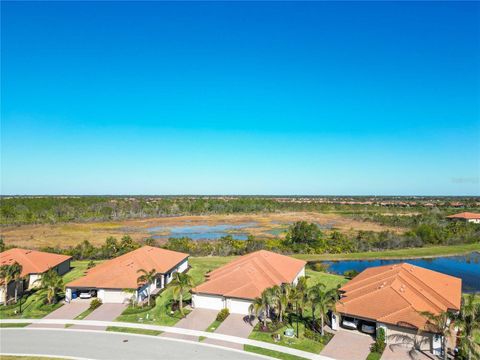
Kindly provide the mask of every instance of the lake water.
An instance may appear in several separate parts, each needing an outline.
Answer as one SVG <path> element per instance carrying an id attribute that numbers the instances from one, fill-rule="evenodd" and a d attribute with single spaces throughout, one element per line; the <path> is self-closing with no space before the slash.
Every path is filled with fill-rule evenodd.
<path id="1" fill-rule="evenodd" d="M 443 273 L 461 278 L 464 292 L 480 292 L 480 252 L 474 252 L 466 255 L 445 257 L 393 260 L 357 260 L 335 261 L 326 261 L 321 263 L 329 264 L 329 271 L 335 273 L 342 274 L 347 270 L 355 270 L 360 272 L 369 267 L 387 265 L 405 262 Z"/>
<path id="2" fill-rule="evenodd" d="M 149 228 L 148 231 L 153 234 L 152 237 L 158 239 L 189 237 L 193 240 L 217 240 L 222 237 L 230 235 L 237 240 L 247 240 L 249 234 L 242 230 L 249 228 L 256 227 L 258 223 L 252 222 L 245 223 L 232 225 L 233 224 L 203 225 L 168 227 L 160 226 Z M 162 235 L 153 235 L 156 233 L 162 233 Z"/>

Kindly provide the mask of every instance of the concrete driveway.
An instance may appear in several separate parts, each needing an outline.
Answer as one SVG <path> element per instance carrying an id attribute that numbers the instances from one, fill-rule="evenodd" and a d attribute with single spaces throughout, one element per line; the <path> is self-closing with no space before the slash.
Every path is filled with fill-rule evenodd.
<path id="1" fill-rule="evenodd" d="M 372 337 L 366 334 L 363 334 L 359 332 L 341 329 L 336 331 L 334 336 L 321 352 L 321 355 L 333 358 L 339 360 L 366 359 L 370 351 L 370 346 L 374 341 Z"/>
<path id="2" fill-rule="evenodd" d="M 83 319 L 86 320 L 113 321 L 121 314 L 128 305 L 126 304 L 108 303 L 104 303 L 90 314 Z M 84 326 L 76 325 L 71 328 L 82 329 L 105 330 L 107 327 L 100 327 Z"/>
<path id="3" fill-rule="evenodd" d="M 408 354 L 412 347 L 404 346 L 397 346 L 393 347 L 393 349 L 388 346 L 387 345 L 382 355 L 381 360 L 412 360 L 412 357 Z M 429 354 L 422 352 L 416 352 L 416 360 L 430 360 L 439 359 L 432 354 Z"/>
<path id="4" fill-rule="evenodd" d="M 214 332 L 217 333 L 234 336 L 245 338 L 248 338 L 254 327 L 258 321 L 256 317 L 250 317 L 245 315 L 237 314 L 230 314 L 220 325 Z M 203 341 L 206 343 L 242 350 L 243 346 L 242 344 L 232 343 L 214 339 L 208 339 L 208 338 Z"/>
<path id="5" fill-rule="evenodd" d="M 86 310 L 87 310 L 90 304 L 90 301 L 85 301 L 80 300 L 69 303 L 66 303 L 62 306 L 44 317 L 46 319 L 73 319 L 79 315 Z M 57 325 L 53 324 L 49 325 L 32 324 L 28 327 L 34 327 L 41 328 L 39 327 L 48 328 L 64 328 L 64 325 Z"/>
<path id="6" fill-rule="evenodd" d="M 205 331 L 208 327 L 215 319 L 218 313 L 218 310 L 213 310 L 196 308 L 183 319 L 182 319 L 173 327 L 183 328 L 193 330 Z M 186 340 L 199 341 L 198 337 L 191 336 L 187 335 L 166 333 L 159 335 L 161 336 Z"/>

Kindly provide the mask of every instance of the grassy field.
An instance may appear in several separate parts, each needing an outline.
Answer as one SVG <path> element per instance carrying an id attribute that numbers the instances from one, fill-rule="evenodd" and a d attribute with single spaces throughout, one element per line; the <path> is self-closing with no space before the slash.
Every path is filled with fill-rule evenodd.
<path id="1" fill-rule="evenodd" d="M 45 295 L 43 291 L 34 290 L 23 296 L 21 303 L 22 313 L 20 313 L 20 302 L 7 306 L 0 306 L 0 319 L 13 318 L 41 318 L 63 305 L 60 303 L 49 305 L 45 305 Z M 63 276 L 63 280 L 65 284 L 77 278 L 81 277 L 86 270 L 89 261 L 73 261 L 71 264 L 72 270 Z"/>
<path id="2" fill-rule="evenodd" d="M 386 251 L 334 254 L 294 254 L 293 257 L 307 261 L 338 260 L 350 260 L 373 259 L 392 259 L 434 257 L 465 254 L 475 251 L 480 251 L 480 243 L 476 244 L 453 245 L 449 246 L 437 246 L 417 248 L 412 248 Z"/>
<path id="3" fill-rule="evenodd" d="M 107 327 L 107 331 L 115 332 L 128 333 L 139 334 L 155 336 L 162 334 L 162 331 L 155 330 L 141 329 L 130 328 L 120 327 Z"/>
<path id="4" fill-rule="evenodd" d="M 54 224 L 7 226 L 2 226 L 2 236 L 6 244 L 30 248 L 38 248 L 50 246 L 64 248 L 77 245 L 84 240 L 88 240 L 95 245 L 103 244 L 108 236 L 120 238 L 128 233 L 136 242 L 155 235 L 169 235 L 168 229 L 174 227 L 204 225 L 211 226 L 221 224 L 252 224 L 241 231 L 263 238 L 281 236 L 286 227 L 293 222 L 301 220 L 331 226 L 344 233 L 349 233 L 353 230 L 377 231 L 390 230 L 397 232 L 403 232 L 402 228 L 385 226 L 372 222 L 355 220 L 348 216 L 338 213 L 291 212 L 283 213 L 215 215 L 187 216 L 125 220 L 121 221 Z M 149 229 L 161 226 L 168 230 L 159 230 L 153 234 Z"/>

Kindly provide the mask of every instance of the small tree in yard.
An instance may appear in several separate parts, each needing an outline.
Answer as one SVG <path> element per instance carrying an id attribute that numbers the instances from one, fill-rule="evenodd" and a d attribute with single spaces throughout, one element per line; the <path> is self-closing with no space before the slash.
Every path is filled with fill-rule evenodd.
<path id="1" fill-rule="evenodd" d="M 312 315 L 314 320 L 315 314 L 315 310 L 318 309 L 320 313 L 320 321 L 321 327 L 320 332 L 323 337 L 324 331 L 325 317 L 330 309 L 331 311 L 335 306 L 335 304 L 339 297 L 337 289 L 325 290 L 325 285 L 320 283 L 310 289 L 308 296 L 310 302 L 312 307 Z"/>
<path id="2" fill-rule="evenodd" d="M 146 291 L 147 289 L 147 301 L 149 307 L 150 305 L 150 301 L 151 295 L 150 288 L 150 284 L 154 282 L 156 278 L 157 271 L 154 269 L 147 271 L 143 269 L 141 269 L 136 272 L 142 274 L 137 279 L 137 283 L 140 285 L 148 284 L 147 285 Z"/>
<path id="3" fill-rule="evenodd" d="M 262 322 L 263 324 L 263 328 L 266 328 L 266 322 L 270 306 L 274 303 L 271 294 L 271 292 L 266 289 L 262 293 L 259 297 L 255 298 L 253 302 L 249 307 L 249 311 L 251 315 L 254 315 L 258 317 L 263 314 Z"/>
<path id="4" fill-rule="evenodd" d="M 173 294 L 175 301 L 178 297 L 180 313 L 184 316 L 183 307 L 183 294 L 191 289 L 194 285 L 193 280 L 190 275 L 183 273 L 176 272 L 174 274 L 172 282 L 170 283 L 173 290 Z"/>
<path id="5" fill-rule="evenodd" d="M 428 319 L 426 326 L 426 328 L 432 332 L 439 334 L 442 338 L 442 345 L 443 359 L 446 360 L 448 359 L 447 348 L 447 338 L 451 336 L 451 326 L 452 315 L 447 312 L 443 312 L 439 314 L 433 314 L 429 312 L 422 312 L 421 314 Z"/>
<path id="6" fill-rule="evenodd" d="M 476 359 L 480 359 L 480 342 L 475 339 L 476 334 L 480 332 L 480 302 L 475 302 L 476 294 L 469 294 L 464 299 L 459 313 L 455 320 L 455 325 L 460 327 L 459 336 L 460 341 L 459 348 L 460 352 L 458 357 L 469 360 Z"/>
<path id="7" fill-rule="evenodd" d="M 15 283 L 15 292 L 14 299 L 15 303 L 17 303 L 18 295 L 18 286 L 22 279 L 23 279 L 21 275 L 23 268 L 18 262 L 14 262 L 11 266 L 11 272 L 13 280 Z"/>
<path id="8" fill-rule="evenodd" d="M 4 291 L 4 306 L 8 305 L 7 304 L 8 296 L 8 285 L 13 279 L 13 274 L 12 270 L 11 265 L 4 265 L 0 266 L 0 276 L 3 282 Z"/>
<path id="9" fill-rule="evenodd" d="M 54 269 L 50 269 L 50 270 L 43 274 L 40 280 L 40 288 L 46 291 L 47 303 L 50 305 L 55 302 L 58 292 L 63 290 L 63 280 Z"/>

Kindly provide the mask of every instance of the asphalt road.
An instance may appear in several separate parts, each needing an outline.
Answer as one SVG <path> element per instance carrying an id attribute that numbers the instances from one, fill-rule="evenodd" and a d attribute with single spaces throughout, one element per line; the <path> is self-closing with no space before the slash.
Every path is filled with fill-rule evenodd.
<path id="1" fill-rule="evenodd" d="M 190 359 L 221 360 L 258 360 L 263 358 L 252 354 L 213 347 L 183 341 L 151 336 L 138 336 L 126 334 L 107 332 L 94 332 L 78 330 L 36 329 L 27 328 L 17 329 L 2 328 L 0 332 L 0 352 L 6 354 L 29 354 L 63 356 L 75 357 L 100 360 L 129 360 L 134 359 L 147 360 L 151 359 L 180 360 Z"/>

